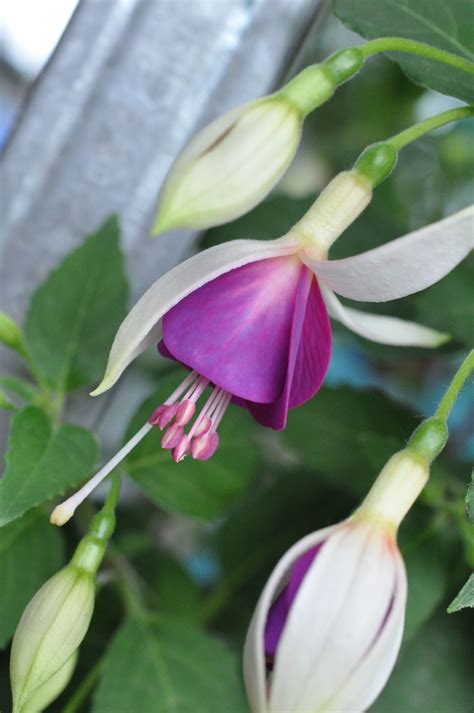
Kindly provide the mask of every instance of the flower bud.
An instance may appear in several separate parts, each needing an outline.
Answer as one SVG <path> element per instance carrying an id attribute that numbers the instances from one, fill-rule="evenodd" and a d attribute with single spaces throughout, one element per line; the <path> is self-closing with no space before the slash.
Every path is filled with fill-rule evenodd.
<path id="1" fill-rule="evenodd" d="M 302 118 L 296 106 L 282 97 L 273 96 L 238 107 L 222 116 L 198 133 L 187 146 L 172 167 L 166 179 L 161 192 L 158 212 L 153 229 L 153 235 L 173 228 L 203 229 L 230 221 L 248 211 L 260 202 L 268 193 L 284 172 L 295 154 L 301 135 Z"/>
<path id="2" fill-rule="evenodd" d="M 21 713 L 40 713 L 47 709 L 48 705 L 56 699 L 61 694 L 68 684 L 74 671 L 77 661 L 78 655 L 76 651 L 64 665 L 45 683 L 34 691 L 28 699 L 27 703 L 21 708 Z"/>
<path id="3" fill-rule="evenodd" d="M 30 697 L 64 666 L 78 648 L 88 629 L 94 606 L 94 578 L 90 573 L 72 565 L 68 565 L 46 582 L 29 603 L 22 616 L 13 640 L 10 664 L 10 670 L 14 709 L 14 713 L 21 711 L 29 701 Z"/>
<path id="4" fill-rule="evenodd" d="M 92 519 L 87 535 L 81 540 L 69 564 L 46 582 L 34 596 L 23 613 L 13 639 L 10 663 L 10 672 L 13 701 L 13 713 L 22 713 L 26 710 L 34 711 L 39 702 L 51 700 L 55 690 L 60 691 L 66 684 L 73 667 L 71 660 L 87 632 L 93 612 L 95 593 L 95 575 L 104 556 L 107 543 L 113 532 L 115 525 L 114 510 L 119 491 L 120 481 L 115 479 L 104 507 Z"/>
<path id="5" fill-rule="evenodd" d="M 348 711 L 355 713 L 366 711 L 382 690 L 393 668 L 400 646 L 403 630 L 407 589 L 405 567 L 396 542 L 397 527 L 425 484 L 428 476 L 428 464 L 417 454 L 406 449 L 389 460 L 360 507 L 348 520 L 305 537 L 290 549 L 278 563 L 260 597 L 247 636 L 244 653 L 244 672 L 246 688 L 253 713 L 314 713 L 318 711 Z"/>

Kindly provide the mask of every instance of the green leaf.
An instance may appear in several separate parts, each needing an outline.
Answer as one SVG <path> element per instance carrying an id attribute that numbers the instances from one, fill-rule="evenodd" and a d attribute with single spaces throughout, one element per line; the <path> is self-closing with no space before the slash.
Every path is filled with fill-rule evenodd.
<path id="1" fill-rule="evenodd" d="M 155 622 L 128 621 L 120 629 L 108 651 L 103 676 L 93 700 L 92 713 L 129 713 L 137 709 L 138 701 L 140 713 L 225 713 L 249 713 L 242 687 L 239 660 L 223 643 L 179 620 L 161 618 Z"/>
<path id="2" fill-rule="evenodd" d="M 4 525 L 22 515 L 28 510 L 55 496 L 63 494 L 68 488 L 78 484 L 89 475 L 96 460 L 96 444 L 92 435 L 86 430 L 76 426 L 65 425 L 53 432 L 50 421 L 41 409 L 28 405 L 13 417 L 6 458 L 7 465 L 0 486 L 0 525 Z"/>
<path id="3" fill-rule="evenodd" d="M 472 710 L 472 638 L 466 625 L 462 626 L 456 618 L 450 618 L 443 612 L 432 618 L 416 637 L 403 647 L 393 673 L 386 687 L 377 701 L 369 709 L 368 713 L 467 713 Z"/>
<path id="4" fill-rule="evenodd" d="M 372 39 L 387 36 L 396 36 L 424 42 L 473 61 L 474 57 L 474 38 L 471 0 L 450 0 L 446 2 L 427 0 L 353 0 L 334 0 L 334 11 L 340 20 L 367 39 Z M 408 55 L 404 53 L 395 52 L 388 55 L 399 64 L 411 79 L 420 84 L 471 103 L 474 101 L 474 85 L 471 75 L 440 63 Z"/>
<path id="5" fill-rule="evenodd" d="M 404 447 L 406 440 L 416 425 L 416 420 L 406 410 L 378 392 L 373 390 L 359 391 L 347 388 L 323 388 L 311 401 L 290 412 L 286 430 L 282 434 L 283 442 L 293 450 L 296 456 L 306 467 L 316 470 L 325 478 L 349 490 L 356 495 L 363 495 L 374 480 L 381 468 L 392 454 Z"/>
<path id="6" fill-rule="evenodd" d="M 448 607 L 448 613 L 453 613 L 465 608 L 474 608 L 474 574 L 471 574 L 469 578 L 458 594 Z"/>
<path id="7" fill-rule="evenodd" d="M 472 298 L 472 286 L 474 282 L 474 258 L 472 255 L 448 275 L 437 283 L 413 298 L 416 313 L 415 318 L 422 323 L 439 330 L 448 332 L 454 339 L 468 346 L 472 345 L 472 329 L 474 322 L 474 302 Z"/>
<path id="8" fill-rule="evenodd" d="M 17 377 L 0 377 L 0 386 L 4 386 L 8 390 L 19 396 L 26 401 L 33 401 L 39 394 L 38 390 L 33 387 L 29 382 Z"/>
<path id="9" fill-rule="evenodd" d="M 172 460 L 170 452 L 161 448 L 162 433 L 157 428 L 152 430 L 132 452 L 126 462 L 127 471 L 151 500 L 167 509 L 203 519 L 213 518 L 225 511 L 248 484 L 255 472 L 258 458 L 257 448 L 252 438 L 252 419 L 245 410 L 231 405 L 219 427 L 220 445 L 216 453 L 210 460 L 205 462 L 194 460 L 190 457 L 177 464 Z M 159 391 L 145 402 L 134 417 L 127 432 L 127 440 L 144 424 L 156 406 L 164 401 L 176 387 L 182 375 L 176 371 L 162 381 Z"/>
<path id="10" fill-rule="evenodd" d="M 4 646 L 13 634 L 24 608 L 42 584 L 60 568 L 63 562 L 63 542 L 59 530 L 51 526 L 43 515 L 37 511 L 33 511 L 16 521 L 0 529 L 0 580 L 3 584 L 0 588 L 0 647 Z"/>
<path id="11" fill-rule="evenodd" d="M 88 237 L 83 245 L 68 255 L 61 264 L 34 293 L 27 317 L 25 332 L 30 355 L 36 369 L 50 387 L 61 392 L 92 384 L 100 378 L 104 369 L 107 355 L 117 329 L 125 314 L 127 290 L 127 285 L 123 270 L 123 259 L 119 247 L 119 226 L 116 218 L 109 218 L 96 233 Z"/>

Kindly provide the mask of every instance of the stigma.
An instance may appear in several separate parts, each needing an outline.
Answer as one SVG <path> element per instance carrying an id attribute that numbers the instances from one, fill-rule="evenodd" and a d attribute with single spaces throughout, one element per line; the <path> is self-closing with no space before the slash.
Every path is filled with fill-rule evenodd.
<path id="1" fill-rule="evenodd" d="M 211 387 L 208 379 L 193 370 L 181 383 L 165 402 L 155 409 L 148 420 L 149 424 L 158 428 L 164 432 L 161 442 L 162 449 L 170 450 L 174 462 L 181 462 L 189 453 L 194 459 L 204 461 L 210 459 L 216 451 L 219 445 L 218 427 L 232 398 L 232 394 L 217 386 Z M 199 412 L 198 403 L 208 388 L 212 388 Z"/>

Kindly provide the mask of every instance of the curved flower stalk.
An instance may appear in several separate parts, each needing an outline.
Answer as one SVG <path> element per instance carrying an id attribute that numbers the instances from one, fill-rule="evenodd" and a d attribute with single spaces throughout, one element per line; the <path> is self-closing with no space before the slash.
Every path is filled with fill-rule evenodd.
<path id="1" fill-rule="evenodd" d="M 396 530 L 428 479 L 430 461 L 409 445 L 406 449 L 394 455 L 385 466 L 359 509 L 344 522 L 318 531 L 302 539 L 284 555 L 271 575 L 260 597 L 249 628 L 244 649 L 244 674 L 247 693 L 253 713 L 364 713 L 379 695 L 390 675 L 399 650 L 403 632 L 407 587 L 405 567 L 396 542 Z M 436 422 L 423 442 L 442 444 L 446 437 L 442 425 Z"/>

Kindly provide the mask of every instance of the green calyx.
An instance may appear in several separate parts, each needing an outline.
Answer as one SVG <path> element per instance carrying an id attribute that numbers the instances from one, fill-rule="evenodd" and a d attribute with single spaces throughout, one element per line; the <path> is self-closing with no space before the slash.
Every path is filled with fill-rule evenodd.
<path id="1" fill-rule="evenodd" d="M 443 420 L 433 416 L 422 422 L 415 430 L 408 441 L 407 448 L 410 451 L 415 453 L 425 460 L 428 464 L 432 463 L 444 448 L 448 439 L 449 432 L 446 424 Z"/>
<path id="2" fill-rule="evenodd" d="M 354 170 L 360 175 L 367 179 L 373 187 L 379 185 L 384 179 L 388 177 L 395 167 L 398 159 L 398 153 L 389 141 L 373 144 L 366 148 L 354 164 Z"/>

